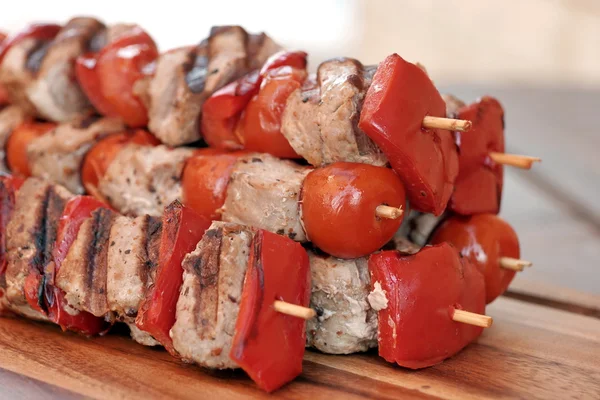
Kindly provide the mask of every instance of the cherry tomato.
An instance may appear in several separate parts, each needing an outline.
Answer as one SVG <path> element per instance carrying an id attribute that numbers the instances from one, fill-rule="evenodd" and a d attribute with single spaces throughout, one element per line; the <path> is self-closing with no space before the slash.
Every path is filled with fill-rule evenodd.
<path id="1" fill-rule="evenodd" d="M 454 138 L 451 132 L 438 129 L 423 129 L 422 123 L 425 116 L 446 117 L 446 104 L 425 72 L 419 67 L 404 60 L 395 53 L 385 59 L 379 66 L 368 89 L 360 116 L 359 126 L 381 149 L 387 157 L 392 167 L 404 182 L 411 207 L 419 211 L 440 215 L 444 210 L 452 193 L 458 172 L 458 156 Z"/>
<path id="2" fill-rule="evenodd" d="M 81 312 L 74 314 L 64 297 L 64 292 L 54 285 L 55 277 L 61 266 L 84 221 L 91 216 L 92 212 L 99 208 L 110 208 L 106 204 L 90 196 L 75 196 L 66 204 L 58 225 L 56 243 L 52 252 L 52 262 L 45 267 L 44 276 L 44 299 L 49 319 L 65 330 L 70 330 L 89 335 L 99 334 L 106 331 L 110 326 L 102 319 L 87 312 Z"/>
<path id="3" fill-rule="evenodd" d="M 147 108 L 134 93 L 134 83 L 148 74 L 148 65 L 152 64 L 158 57 L 159 53 L 156 45 L 151 37 L 138 26 L 105 47 L 97 54 L 84 54 L 76 61 L 76 76 L 82 88 L 96 109 L 105 115 L 122 118 L 126 124 L 132 127 L 144 127 L 148 121 Z"/>
<path id="4" fill-rule="evenodd" d="M 481 271 L 485 278 L 486 296 L 486 302 L 490 303 L 497 297 L 505 292 L 515 275 L 515 271 L 500 267 L 500 257 L 520 258 L 520 249 L 517 235 L 510 225 L 498 216 L 491 214 L 481 214 L 468 217 L 453 216 L 441 224 L 434 233 L 430 241 L 433 244 L 448 242 L 452 244 Z"/>
<path id="5" fill-rule="evenodd" d="M 272 392 L 293 379 L 301 373 L 306 337 L 305 321 L 301 318 L 290 316 L 277 312 L 273 307 L 274 301 L 279 300 L 308 308 L 310 297 L 310 269 L 308 255 L 301 245 L 286 237 L 259 229 L 253 238 L 246 273 L 230 356 L 264 391 Z"/>
<path id="6" fill-rule="evenodd" d="M 175 322 L 175 315 L 179 292 L 183 282 L 183 273 L 182 262 L 186 254 L 194 250 L 211 223 L 209 219 L 202 217 L 193 210 L 176 201 L 166 207 L 162 220 L 162 230 L 159 254 L 159 262 L 153 285 L 149 289 L 140 306 L 135 325 L 141 330 L 149 333 L 173 355 L 177 355 L 169 332 Z"/>
<path id="7" fill-rule="evenodd" d="M 156 138 L 147 131 L 138 129 L 133 132 L 125 132 L 112 134 L 96 143 L 88 152 L 84 158 L 81 170 L 82 182 L 87 192 L 98 198 L 101 198 L 97 189 L 99 182 L 118 153 L 125 145 L 131 143 L 150 146 L 155 146 L 161 143 Z"/>
<path id="8" fill-rule="evenodd" d="M 459 132 L 459 173 L 456 180 L 454 192 L 448 206 L 451 211 L 463 215 L 468 215 L 499 212 L 503 185 L 503 166 L 494 162 L 489 156 L 490 152 L 504 153 L 504 112 L 501 105 L 495 98 L 485 96 L 477 102 L 459 109 L 457 118 L 472 121 L 472 128 L 467 132 Z"/>
<path id="9" fill-rule="evenodd" d="M 55 128 L 57 124 L 53 123 L 25 122 L 15 128 L 8 138 L 5 148 L 6 152 L 6 161 L 9 168 L 13 174 L 25 177 L 31 176 L 31 171 L 29 165 L 27 154 L 28 145 L 37 138 L 42 136 Z"/>
<path id="10" fill-rule="evenodd" d="M 244 153 L 238 152 L 233 153 L 215 154 L 198 153 L 187 160 L 182 175 L 183 199 L 184 204 L 192 209 L 199 214 L 211 220 L 221 220 L 220 208 L 224 205 L 228 183 L 235 164 L 240 155 Z"/>
<path id="11" fill-rule="evenodd" d="M 405 192 L 402 183 L 394 171 L 388 168 L 356 163 L 338 162 L 325 167 L 315 169 L 308 174 L 304 181 L 301 197 L 301 209 L 303 222 L 308 238 L 320 249 L 336 257 L 343 258 L 355 258 L 367 255 L 379 249 L 391 239 L 401 224 L 403 215 L 396 219 L 382 218 L 376 215 L 376 209 L 380 204 L 405 209 Z"/>
<path id="12" fill-rule="evenodd" d="M 446 243 L 436 246 L 427 246 L 414 255 L 405 255 L 396 251 L 385 251 L 371 255 L 368 262 L 372 288 L 379 284 L 387 299 L 387 306 L 378 312 L 378 341 L 379 355 L 389 362 L 394 362 L 404 367 L 415 369 L 434 365 L 455 354 L 479 336 L 484 328 L 453 321 L 452 318 L 455 308 L 481 314 L 485 313 L 485 288 L 482 274 L 465 258 L 461 258 L 455 248 Z"/>
<path id="13" fill-rule="evenodd" d="M 246 150 L 268 153 L 281 158 L 301 158 L 293 149 L 281 132 L 282 115 L 286 105 L 287 99 L 292 92 L 300 87 L 307 74 L 305 70 L 295 69 L 289 66 L 283 66 L 276 69 L 267 71 L 258 94 L 254 96 L 247 106 L 239 123 L 241 127 L 238 137 Z"/>

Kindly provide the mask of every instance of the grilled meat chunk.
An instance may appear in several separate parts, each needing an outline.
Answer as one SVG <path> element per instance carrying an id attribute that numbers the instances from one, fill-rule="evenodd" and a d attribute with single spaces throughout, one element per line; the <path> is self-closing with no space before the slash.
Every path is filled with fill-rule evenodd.
<path id="1" fill-rule="evenodd" d="M 222 220 L 252 226 L 288 236 L 294 240 L 302 242 L 307 240 L 306 234 L 302 225 L 299 207 L 299 199 L 304 179 L 309 172 L 310 168 L 300 166 L 288 161 L 280 160 L 267 154 L 252 154 L 240 158 L 237 162 L 231 175 L 222 214 Z"/>
<path id="2" fill-rule="evenodd" d="M 99 183 L 99 191 L 120 213 L 131 215 L 139 215 L 148 214 L 154 216 L 161 216 L 165 206 L 177 199 L 181 199 L 182 191 L 180 179 L 185 160 L 191 156 L 194 150 L 185 148 L 171 149 L 165 146 L 147 147 L 133 144 L 127 146 L 117 154 Z"/>
<path id="3" fill-rule="evenodd" d="M 72 192 L 79 194 L 84 192 L 80 174 L 80 167 L 86 153 L 96 142 L 107 134 L 124 130 L 125 126 L 119 119 L 109 118 L 100 118 L 93 116 L 87 116 L 79 118 L 72 122 L 61 124 L 50 132 L 32 141 L 27 148 L 27 153 L 32 175 L 48 179 L 55 183 L 63 185 Z"/>
<path id="4" fill-rule="evenodd" d="M 318 95 L 311 81 L 302 88 L 296 90 L 289 96 L 282 118 L 282 132 L 296 152 L 308 161 L 311 165 L 320 166 L 338 161 L 358 162 L 381 166 L 386 164 L 387 160 L 376 145 L 357 126 L 363 102 L 374 72 L 375 67 L 365 67 L 357 60 L 346 58 L 339 58 L 323 62 L 318 69 L 316 82 L 318 86 Z"/>
<path id="5" fill-rule="evenodd" d="M 51 259 L 51 254 L 56 238 L 56 231 L 63 209 L 71 194 L 60 186 L 53 186 L 40 179 L 32 178 L 26 181 L 17 193 L 15 199 L 15 208 L 7 226 L 6 239 L 6 299 L 11 309 L 30 318 L 45 319 L 42 315 L 32 309 L 27 303 L 24 290 L 26 277 L 33 271 L 42 272 L 44 267 Z"/>
<path id="6" fill-rule="evenodd" d="M 5 154 L 4 150 L 7 139 L 16 127 L 26 120 L 28 116 L 25 110 L 17 106 L 10 105 L 0 110 L 0 173 L 10 173 L 5 162 Z"/>
<path id="7" fill-rule="evenodd" d="M 325 353 L 336 354 L 347 354 L 364 351 L 377 346 L 377 312 L 371 308 L 367 300 L 370 281 L 366 257 L 356 259 L 342 260 L 326 255 L 319 255 L 309 251 L 312 282 L 311 307 L 317 310 L 318 317 L 307 321 L 307 346 L 313 347 Z"/>
<path id="8" fill-rule="evenodd" d="M 141 83 L 141 86 L 147 86 L 146 95 L 142 95 L 149 109 L 149 129 L 164 143 L 171 146 L 177 146 L 199 140 L 201 136 L 199 121 L 203 103 L 212 93 L 253 69 L 260 68 L 268 57 L 281 48 L 265 34 L 248 35 L 244 29 L 238 26 L 213 27 L 208 39 L 202 42 L 198 46 L 178 49 L 165 53 L 159 58 L 154 76 L 146 83 Z M 145 92 L 142 87 L 139 92 Z"/>
<path id="9" fill-rule="evenodd" d="M 91 217 L 85 220 L 81 226 L 76 237 L 60 267 L 55 279 L 56 286 L 65 292 L 65 298 L 70 306 L 80 311 L 86 311 L 98 317 L 105 316 L 109 311 L 107 296 L 107 281 L 109 238 L 113 221 L 116 215 L 112 210 L 101 208 L 92 212 Z"/>
<path id="10" fill-rule="evenodd" d="M 184 360 L 197 363 L 205 367 L 222 369 L 238 367 L 229 357 L 241 298 L 242 288 L 248 261 L 253 233 L 251 229 L 240 225 L 214 222 L 199 243 L 194 251 L 186 256 L 182 265 L 184 269 L 183 284 L 177 306 L 176 321 L 171 331 L 174 346 Z"/>
<path id="11" fill-rule="evenodd" d="M 419 212 L 414 210 L 411 210 L 408 215 L 403 221 L 395 237 L 405 238 L 420 247 L 425 246 L 434 229 L 444 220 L 447 214 L 445 213 L 439 216 L 436 216 L 432 214 Z"/>

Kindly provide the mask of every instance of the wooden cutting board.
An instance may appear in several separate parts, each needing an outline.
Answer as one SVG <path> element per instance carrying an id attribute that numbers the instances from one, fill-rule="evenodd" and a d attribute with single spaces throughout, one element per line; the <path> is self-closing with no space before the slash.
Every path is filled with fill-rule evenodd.
<path id="1" fill-rule="evenodd" d="M 304 373 L 295 381 L 272 395 L 263 394 L 242 372 L 215 372 L 180 363 L 163 350 L 142 347 L 123 335 L 110 335 L 100 338 L 86 338 L 60 331 L 57 327 L 20 319 L 0 319 L 0 398 L 74 398 L 85 397 L 115 399 L 122 398 L 197 398 L 223 399 L 244 397 L 253 398 L 368 398 L 385 399 L 414 398 L 476 399 L 485 398 L 555 398 L 600 399 L 600 319 L 508 298 L 500 298 L 488 308 L 488 313 L 494 317 L 494 324 L 479 340 L 451 359 L 437 366 L 419 371 L 411 371 L 388 364 L 373 353 L 348 356 L 329 356 L 310 351 L 305 356 Z"/>

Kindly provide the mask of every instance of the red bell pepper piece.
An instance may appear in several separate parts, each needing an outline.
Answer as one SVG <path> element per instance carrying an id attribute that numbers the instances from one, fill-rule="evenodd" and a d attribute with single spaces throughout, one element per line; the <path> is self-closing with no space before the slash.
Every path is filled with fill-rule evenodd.
<path id="1" fill-rule="evenodd" d="M 56 275 L 72 244 L 76 238 L 79 230 L 84 221 L 91 216 L 92 212 L 99 208 L 109 208 L 106 204 L 90 196 L 76 196 L 67 202 L 60 220 L 57 232 L 56 244 L 52 253 L 53 261 L 46 266 L 44 273 L 44 292 L 47 314 L 50 320 L 59 325 L 64 330 L 70 330 L 82 333 L 86 335 L 92 335 L 105 332 L 109 327 L 103 318 L 99 318 L 87 312 L 81 312 L 72 316 L 72 310 L 66 311 L 70 308 L 64 297 L 64 293 L 54 285 Z"/>
<path id="2" fill-rule="evenodd" d="M 284 66 L 289 66 L 303 70 L 306 66 L 307 53 L 303 52 L 280 52 L 270 57 L 265 63 L 260 71 L 253 71 L 213 93 L 203 104 L 201 123 L 201 131 L 204 139 L 210 146 L 228 150 L 242 149 L 243 145 L 236 133 L 236 128 L 242 112 L 251 100 L 259 91 L 263 78 L 272 70 Z"/>
<path id="3" fill-rule="evenodd" d="M 10 135 L 5 145 L 6 155 L 6 162 L 12 174 L 27 177 L 31 176 L 31 172 L 27 155 L 27 151 L 28 145 L 36 139 L 44 135 L 54 129 L 57 125 L 56 123 L 42 122 L 24 122 L 15 128 Z"/>
<path id="4" fill-rule="evenodd" d="M 154 283 L 147 291 L 145 298 L 140 306 L 136 320 L 136 327 L 150 334 L 168 350 L 171 355 L 178 356 L 169 333 L 175 321 L 176 307 L 180 289 L 183 282 L 183 269 L 181 265 L 186 254 L 193 251 L 210 225 L 210 220 L 198 214 L 190 208 L 182 205 L 179 201 L 175 201 L 166 208 L 162 218 L 163 225 L 159 253 L 159 263 L 156 273 Z"/>
<path id="5" fill-rule="evenodd" d="M 307 307 L 310 299 L 310 271 L 307 253 L 300 244 L 288 238 L 259 229 L 252 242 L 249 263 L 242 292 L 242 296 L 230 357 L 256 382 L 259 387 L 268 392 L 274 391 L 300 374 L 302 370 L 302 363 L 305 346 L 305 320 L 282 314 L 274 310 L 273 304 L 276 299 Z"/>
<path id="6" fill-rule="evenodd" d="M 50 41 L 57 35 L 62 28 L 60 25 L 52 24 L 32 24 L 24 30 L 15 35 L 5 39 L 0 45 L 0 65 L 11 47 L 28 38 L 33 38 L 39 40 L 45 40 Z"/>
<path id="7" fill-rule="evenodd" d="M 500 257 L 520 258 L 520 248 L 518 238 L 512 227 L 504 220 L 494 214 L 480 214 L 469 217 L 453 216 L 442 223 L 433 234 L 430 240 L 432 244 L 447 242 L 455 246 L 463 256 L 470 260 L 485 277 L 486 302 L 489 303 L 505 292 L 515 275 L 515 271 L 500 267 Z"/>
<path id="8" fill-rule="evenodd" d="M 453 191 L 454 182 L 458 173 L 458 159 L 455 141 L 452 132 L 438 129 L 426 129 L 421 126 L 425 116 L 445 117 L 446 109 L 444 101 L 426 73 L 417 66 L 404 60 L 396 54 L 389 56 L 379 65 L 365 98 L 360 118 L 359 126 L 382 150 L 405 185 L 411 207 L 419 211 L 432 213 L 438 215 L 443 212 Z"/>
<path id="9" fill-rule="evenodd" d="M 484 97 L 477 102 L 461 108 L 458 112 L 457 118 L 472 121 L 472 128 L 467 132 L 457 132 L 459 148 L 459 173 L 456 180 L 454 192 L 448 206 L 451 211 L 463 215 L 469 215 L 487 213 L 497 214 L 499 212 L 503 185 L 503 166 L 494 162 L 489 156 L 490 152 L 504 153 L 504 110 L 498 101 L 491 97 Z"/>
<path id="10" fill-rule="evenodd" d="M 416 369 L 434 365 L 455 354 L 480 335 L 483 328 L 452 321 L 453 309 L 462 309 L 476 313 L 485 313 L 485 288 L 482 274 L 465 258 L 461 258 L 455 248 L 446 243 L 431 247 L 426 247 L 414 255 L 404 255 L 396 251 L 386 251 L 372 255 L 368 261 L 372 287 L 379 282 L 388 300 L 387 307 L 378 312 L 378 335 L 379 355 L 389 362 L 394 362 L 401 366 Z"/>

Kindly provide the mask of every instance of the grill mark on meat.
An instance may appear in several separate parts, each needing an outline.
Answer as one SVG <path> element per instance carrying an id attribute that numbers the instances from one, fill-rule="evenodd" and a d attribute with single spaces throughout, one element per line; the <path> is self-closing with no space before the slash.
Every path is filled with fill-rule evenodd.
<path id="1" fill-rule="evenodd" d="M 187 62 L 183 66 L 185 72 L 185 82 L 192 93 L 200 93 L 204 91 L 208 69 L 209 60 L 206 54 L 206 45 L 201 44 L 195 54 L 190 54 Z"/>
<path id="2" fill-rule="evenodd" d="M 187 260 L 190 264 L 191 269 L 199 279 L 200 289 L 199 300 L 195 305 L 199 308 L 194 310 L 195 324 L 199 327 L 198 334 L 201 339 L 213 338 L 216 334 L 215 330 L 218 314 L 218 283 L 220 262 L 221 244 L 224 233 L 222 229 L 214 229 L 205 232 L 205 245 L 206 251 L 202 252 L 200 256 Z"/>
<path id="3" fill-rule="evenodd" d="M 146 244 L 146 254 L 147 256 L 145 266 L 146 266 L 146 270 L 143 275 L 147 277 L 150 273 L 152 277 L 159 262 L 159 255 L 162 232 L 162 222 L 161 218 L 145 215 L 146 231 L 146 235 L 147 239 Z"/>
<path id="4" fill-rule="evenodd" d="M 50 187 L 48 187 L 43 198 L 41 207 L 42 211 L 41 216 L 37 222 L 39 224 L 34 228 L 33 244 L 36 251 L 31 263 L 31 267 L 38 270 L 40 273 L 43 272 L 43 268 L 46 258 L 51 256 L 51 249 L 48 255 L 47 252 L 47 239 L 46 232 L 48 227 L 47 220 L 47 214 L 50 195 Z"/>
<path id="5" fill-rule="evenodd" d="M 92 52 L 94 53 L 98 52 L 104 48 L 107 44 L 108 38 L 108 33 L 106 27 L 104 27 L 98 31 L 88 40 L 86 48 L 88 52 Z"/>
<path id="6" fill-rule="evenodd" d="M 52 259 L 52 253 L 56 240 L 59 221 L 67 201 L 67 199 L 57 191 L 56 186 L 51 186 L 48 192 L 44 225 L 44 247 L 41 266 L 41 271 Z"/>
<path id="7" fill-rule="evenodd" d="M 92 226 L 92 236 L 89 247 L 87 256 L 86 275 L 86 284 L 87 292 L 85 298 L 85 303 L 92 314 L 97 315 L 102 315 L 108 312 L 106 285 L 107 281 L 107 255 L 109 244 L 110 230 L 115 213 L 108 209 L 101 208 L 94 211 L 92 214 L 93 221 Z"/>
<path id="8" fill-rule="evenodd" d="M 78 121 L 76 122 L 78 122 L 76 126 L 73 127 L 76 129 L 86 129 L 88 128 L 102 118 L 100 115 L 95 114 L 91 114 L 87 116 Z"/>
<path id="9" fill-rule="evenodd" d="M 51 39 L 50 41 L 38 41 L 34 47 L 30 51 L 27 56 L 25 65 L 26 69 L 35 74 L 41 69 L 42 62 L 48 51 L 52 43 Z"/>

